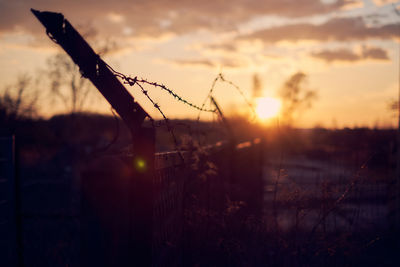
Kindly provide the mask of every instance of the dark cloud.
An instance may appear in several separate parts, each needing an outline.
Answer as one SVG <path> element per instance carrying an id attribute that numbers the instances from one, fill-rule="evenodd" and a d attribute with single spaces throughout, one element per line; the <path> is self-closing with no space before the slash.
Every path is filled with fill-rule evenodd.
<path id="1" fill-rule="evenodd" d="M 361 59 L 360 55 L 357 54 L 350 50 L 346 49 L 339 49 L 337 50 L 326 50 L 312 53 L 311 55 L 316 58 L 322 59 L 323 60 L 327 62 L 340 61 L 347 61 L 351 62 L 360 60 Z"/>
<path id="2" fill-rule="evenodd" d="M 332 19 L 322 24 L 318 25 L 302 23 L 302 24 L 287 25 L 265 29 L 246 35 L 240 36 L 239 39 L 244 40 L 253 40 L 257 39 L 261 40 L 265 43 L 273 43 L 281 41 L 285 41 L 296 42 L 302 40 L 325 41 L 347 41 L 356 40 L 379 39 L 389 39 L 398 37 L 399 33 L 399 24 L 391 24 L 375 27 L 368 27 L 362 18 L 357 17 L 355 18 L 338 18 Z"/>
<path id="3" fill-rule="evenodd" d="M 380 48 L 371 47 L 369 48 L 363 48 L 362 54 L 363 58 L 373 59 L 384 60 L 389 60 L 388 54 L 387 51 Z"/>
<path id="4" fill-rule="evenodd" d="M 380 48 L 374 47 L 363 47 L 361 53 L 357 53 L 351 50 L 345 49 L 329 50 L 325 50 L 317 52 L 312 53 L 311 56 L 325 61 L 329 63 L 336 61 L 341 61 L 354 62 L 368 59 L 381 60 L 389 60 L 388 56 L 387 51 Z"/>
<path id="5" fill-rule="evenodd" d="M 340 9 L 349 4 L 359 2 L 355 0 L 338 0 L 329 4 L 324 3 L 319 0 L 233 0 L 229 1 L 219 0 L 190 1 L 186 0 L 119 0 L 115 1 L 103 0 L 71 0 L 67 1 L 45 0 L 0 0 L 0 32 L 13 31 L 18 27 L 32 32 L 42 30 L 29 11 L 30 8 L 60 12 L 64 13 L 69 20 L 74 24 L 90 21 L 105 27 L 109 33 L 121 33 L 123 27 L 131 27 L 134 34 L 141 35 L 157 36 L 166 32 L 183 33 L 205 28 L 211 30 L 219 30 L 234 29 L 238 24 L 256 16 L 267 15 L 275 15 L 287 17 L 302 17 L 329 13 Z M 104 22 L 108 20 L 110 14 L 118 14 L 123 19 L 108 21 L 107 26 Z"/>

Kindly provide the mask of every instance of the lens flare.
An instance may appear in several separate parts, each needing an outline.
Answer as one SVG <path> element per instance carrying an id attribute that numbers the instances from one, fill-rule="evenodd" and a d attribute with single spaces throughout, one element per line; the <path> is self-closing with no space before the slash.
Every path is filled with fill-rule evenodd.
<path id="1" fill-rule="evenodd" d="M 141 172 L 145 172 L 147 168 L 147 165 L 145 160 L 139 157 L 136 157 L 134 160 L 134 166 L 137 171 Z"/>
<path id="2" fill-rule="evenodd" d="M 261 97 L 263 98 L 258 98 L 256 101 L 256 110 L 257 116 L 261 119 L 269 119 L 277 116 L 279 112 L 281 107 L 281 103 L 279 99 L 274 98 L 270 97 Z"/>

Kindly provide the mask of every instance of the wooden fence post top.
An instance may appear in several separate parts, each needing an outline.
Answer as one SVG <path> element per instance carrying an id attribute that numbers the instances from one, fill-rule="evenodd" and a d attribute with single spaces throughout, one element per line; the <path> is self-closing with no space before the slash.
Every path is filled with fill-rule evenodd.
<path id="1" fill-rule="evenodd" d="M 68 20 L 64 18 L 63 14 L 59 13 L 44 11 L 42 12 L 37 10 L 31 9 L 32 13 L 36 16 L 46 29 L 46 32 L 50 39 L 59 44 L 72 59 L 74 63 L 78 65 L 83 76 L 89 79 L 111 105 L 128 126 L 132 133 L 140 129 L 145 118 L 150 117 L 144 109 L 135 101 L 133 97 L 125 88 L 109 68 L 109 67 L 90 46 L 74 27 L 70 24 Z"/>

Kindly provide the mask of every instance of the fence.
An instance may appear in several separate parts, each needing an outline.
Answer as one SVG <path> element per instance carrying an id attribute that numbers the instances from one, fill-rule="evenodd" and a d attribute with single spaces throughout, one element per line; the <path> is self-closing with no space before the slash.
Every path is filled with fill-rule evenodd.
<path id="1" fill-rule="evenodd" d="M 243 218 L 257 218 L 261 222 L 254 238 L 259 238 L 262 246 L 274 244 L 273 236 L 278 233 L 290 236 L 294 229 L 298 231 L 297 242 L 302 242 L 299 238 L 312 231 L 316 224 L 320 221 L 315 233 L 319 235 L 329 235 L 333 233 L 359 233 L 364 236 L 377 235 L 388 228 L 387 222 L 390 186 L 385 178 L 374 179 L 366 170 L 360 173 L 356 183 L 336 208 L 331 210 L 335 203 L 349 188 L 355 178 L 354 173 L 341 166 L 331 166 L 299 159 L 289 159 L 283 163 L 263 160 L 262 143 L 257 139 L 233 147 L 225 143 L 184 152 L 185 164 L 183 164 L 178 152 L 157 153 L 155 157 L 154 196 L 153 220 L 151 225 L 153 253 L 150 259 L 153 266 L 172 266 L 193 265 L 203 258 L 213 262 L 212 253 L 206 250 L 216 244 L 204 243 L 219 237 L 226 229 L 231 236 L 238 233 L 229 228 L 236 222 L 241 223 Z M 2 265 L 13 266 L 17 259 L 18 241 L 24 240 L 23 262 L 30 266 L 74 266 L 85 265 L 108 266 L 112 265 L 125 266 L 137 261 L 132 251 L 135 242 L 133 229 L 136 219 L 132 203 L 130 182 L 134 179 L 131 155 L 104 155 L 82 163 L 85 167 L 81 174 L 65 165 L 62 171 L 59 166 L 46 165 L 46 170 L 21 170 L 22 184 L 19 199 L 22 203 L 22 227 L 16 229 L 13 223 L 17 210 L 2 202 L 2 241 Z M 2 199 L 15 197 L 14 181 L 7 178 L 7 182 L 1 179 Z M 12 139 L 8 137 L 1 150 L 12 156 Z M 272 238 L 263 236 L 268 227 L 275 227 L 274 218 L 278 219 L 278 230 L 272 228 Z M 276 173 L 269 172 L 279 167 L 285 171 L 276 185 Z M 2 175 L 6 174 L 5 170 L 11 170 L 12 164 L 2 164 Z M 279 263 L 280 260 L 268 258 L 260 263 Z M 76 176 L 81 176 L 82 185 L 75 189 Z M 275 257 L 290 259 L 280 252 Z M 278 245 L 274 245 L 268 251 L 278 250 Z M 233 216 L 228 214 L 232 209 L 237 211 Z"/>
<path id="2" fill-rule="evenodd" d="M 219 143 L 214 146 L 203 149 L 185 153 L 185 158 L 190 164 L 181 165 L 181 160 L 177 152 L 157 154 L 156 159 L 157 172 L 156 177 L 156 186 L 159 192 L 155 206 L 155 217 L 154 226 L 155 230 L 154 241 L 154 254 L 155 265 L 164 266 L 186 265 L 190 259 L 185 259 L 193 249 L 190 243 L 195 239 L 193 232 L 205 239 L 213 226 L 207 218 L 212 215 L 214 223 L 228 207 L 227 199 L 241 201 L 247 205 L 245 209 L 248 214 L 261 215 L 263 187 L 261 168 L 262 154 L 262 146 L 260 138 L 249 142 L 243 143 L 233 147 L 227 144 Z M 190 220 L 204 220 L 197 229 L 189 229 Z"/>
<path id="3" fill-rule="evenodd" d="M 222 210 L 227 189 L 234 201 L 247 200 L 249 207 L 253 207 L 256 202 L 262 200 L 261 194 L 244 194 L 242 188 L 250 182 L 240 183 L 245 176 L 257 174 L 261 180 L 261 172 L 253 173 L 257 166 L 249 165 L 253 168 L 242 173 L 246 159 L 234 155 L 234 148 L 229 148 L 223 155 L 215 156 L 215 160 L 195 158 L 193 163 L 189 160 L 189 164 L 196 165 L 193 173 L 186 166 L 181 166 L 178 174 L 185 173 L 192 177 L 198 175 L 207 182 L 192 184 L 199 179 L 188 179 L 185 174 L 183 179 L 176 179 L 170 183 L 171 177 L 176 170 L 169 166 L 158 170 L 159 175 L 155 188 L 152 180 L 155 176 L 154 159 L 154 129 L 147 129 L 142 126 L 146 117 L 153 121 L 143 108 L 138 104 L 117 78 L 123 79 L 128 85 L 138 85 L 142 92 L 163 117 L 176 145 L 176 138 L 165 115 L 158 104 L 154 102 L 142 85 L 152 85 L 171 94 L 174 98 L 191 107 L 203 111 L 217 112 L 213 110 L 208 110 L 198 106 L 182 98 L 164 85 L 141 79 L 128 77 L 116 71 L 102 60 L 62 14 L 50 12 L 42 12 L 31 9 L 33 13 L 46 29 L 47 35 L 55 42 L 60 45 L 78 66 L 83 76 L 91 81 L 116 111 L 128 127 L 132 135 L 135 154 L 130 157 L 96 159 L 91 161 L 83 173 L 82 192 L 82 229 L 85 234 L 82 239 L 82 263 L 88 265 L 113 265 L 124 266 L 133 263 L 148 265 L 151 261 L 153 230 L 154 220 L 160 219 L 153 216 L 154 201 L 159 202 L 156 215 L 166 218 L 168 208 L 174 210 L 180 215 L 181 222 L 185 220 L 187 205 L 190 201 L 186 193 L 196 196 L 196 203 L 201 210 L 206 204 L 208 214 L 212 209 Z M 170 237 L 174 225 L 165 223 L 156 234 L 159 246 L 168 243 L 176 247 L 182 238 L 178 236 Z M 230 182 L 225 181 L 222 175 L 223 166 L 230 166 Z M 167 221 L 176 221 L 177 215 L 167 218 Z M 229 159 L 229 163 L 223 163 L 222 158 Z M 99 252 L 103 255 L 102 259 L 98 258 Z M 260 195 L 255 201 L 253 195 Z M 250 142 L 243 147 L 251 147 Z M 156 195 L 161 195 L 161 199 L 156 199 Z M 98 241 L 93 246 L 93 239 Z M 245 156 L 254 159 L 250 154 Z M 173 206 L 179 203 L 184 206 Z M 217 104 L 213 101 L 220 114 Z M 214 173 L 214 179 L 209 178 Z M 224 80 L 221 74 L 219 79 Z"/>
<path id="4" fill-rule="evenodd" d="M 153 223 L 152 234 L 153 257 L 146 260 L 147 264 L 152 261 L 154 266 L 171 266 L 182 265 L 185 260 L 183 251 L 189 247 L 185 242 L 191 239 L 187 223 L 194 212 L 205 212 L 206 216 L 210 216 L 216 212 L 221 214 L 226 208 L 226 201 L 228 197 L 249 204 L 246 212 L 260 215 L 262 208 L 262 181 L 261 168 L 262 144 L 260 139 L 238 145 L 234 148 L 229 145 L 220 143 L 214 146 L 188 151 L 181 153 L 177 152 L 157 153 L 155 163 L 156 172 L 153 185 L 154 199 L 153 221 L 148 223 L 150 228 Z M 104 266 L 117 264 L 121 266 L 127 265 L 137 262 L 132 255 L 132 242 L 136 242 L 133 233 L 136 220 L 147 220 L 143 218 L 131 217 L 134 210 L 130 201 L 132 173 L 132 156 L 124 156 L 123 158 L 105 157 L 83 172 L 83 184 L 82 231 L 83 235 L 82 248 L 83 262 Z M 208 232 L 209 225 L 204 225 L 198 230 Z M 182 154 L 186 162 L 182 163 Z M 241 160 L 240 164 L 233 163 Z"/>
<path id="5" fill-rule="evenodd" d="M 2 177 L 0 181 L 1 197 L 1 264 L 6 266 L 44 266 L 78 266 L 82 265 L 109 266 L 128 266 L 137 262 L 131 251 L 135 245 L 134 231 L 135 221 L 143 219 L 135 217 L 133 203 L 131 181 L 135 178 L 131 155 L 106 155 L 75 165 L 66 162 L 72 160 L 63 153 L 57 157 L 63 157 L 63 166 L 58 166 L 57 160 L 45 163 L 45 170 L 39 166 L 19 168 L 21 186 L 16 187 L 14 156 L 14 137 L 1 138 L 1 171 Z M 191 214 L 187 211 L 205 211 L 212 215 L 214 211 L 222 212 L 226 207 L 227 196 L 256 205 L 260 214 L 262 203 L 255 203 L 255 190 L 250 197 L 241 193 L 254 187 L 254 183 L 262 184 L 261 167 L 262 145 L 259 139 L 233 147 L 226 142 L 182 153 L 185 159 L 184 165 L 179 152 L 155 153 L 154 197 L 153 222 L 150 226 L 153 236 L 150 241 L 153 247 L 153 255 L 146 260 L 156 266 L 184 265 L 185 246 L 194 235 L 188 231 L 187 221 Z M 201 230 L 205 234 L 212 225 L 208 222 Z M 258 190 L 257 201 L 262 199 L 262 190 Z M 82 173 L 78 172 L 79 165 L 84 165 Z M 234 160 L 241 160 L 242 164 L 232 164 Z M 15 203 L 22 202 L 22 211 Z"/>

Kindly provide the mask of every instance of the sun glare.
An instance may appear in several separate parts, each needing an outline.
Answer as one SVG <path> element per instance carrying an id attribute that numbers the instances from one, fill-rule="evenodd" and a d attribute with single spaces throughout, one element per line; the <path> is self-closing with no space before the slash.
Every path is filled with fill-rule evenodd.
<path id="1" fill-rule="evenodd" d="M 261 97 L 263 98 L 258 98 L 256 101 L 256 110 L 257 116 L 261 119 L 269 119 L 274 117 L 278 115 L 279 112 L 281 107 L 281 103 L 279 99 L 274 98 L 270 97 Z"/>

